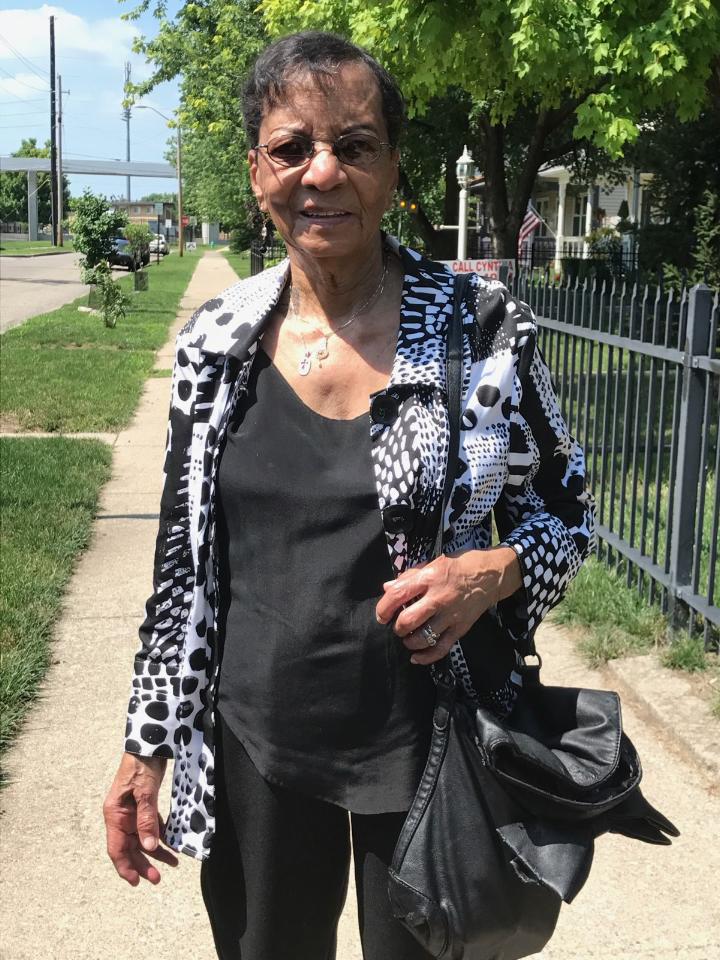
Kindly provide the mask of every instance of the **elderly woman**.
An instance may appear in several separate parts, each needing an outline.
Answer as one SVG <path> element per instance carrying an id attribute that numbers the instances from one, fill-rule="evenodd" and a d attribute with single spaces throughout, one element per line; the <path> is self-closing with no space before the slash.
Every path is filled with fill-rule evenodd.
<path id="1" fill-rule="evenodd" d="M 407 960 L 427 955 L 389 911 L 386 870 L 426 759 L 433 699 L 430 665 L 448 652 L 468 695 L 508 712 L 516 692 L 515 658 L 529 649 L 534 629 L 580 567 L 591 537 L 592 503 L 583 490 L 583 456 L 562 421 L 528 307 L 513 301 L 504 287 L 476 279 L 472 301 L 465 304 L 462 449 L 445 525 L 446 555 L 428 563 L 447 464 L 446 330 L 453 308 L 452 275 L 380 232 L 396 188 L 404 100 L 389 74 L 364 51 L 334 35 L 311 32 L 285 37 L 262 52 L 247 82 L 244 105 L 252 191 L 287 246 L 288 260 L 221 293 L 198 311 L 178 337 L 154 583 L 136 662 L 124 755 L 105 804 L 109 853 L 120 876 L 132 884 L 160 881 L 152 860 L 176 864 L 171 848 L 203 860 L 202 887 L 219 957 L 228 960 L 319 960 L 334 957 L 337 923 L 347 890 L 351 835 L 365 960 Z M 174 759 L 171 812 L 164 827 L 158 817 L 157 796 L 166 761 Z M 501 541 L 492 546 L 491 514 Z"/>

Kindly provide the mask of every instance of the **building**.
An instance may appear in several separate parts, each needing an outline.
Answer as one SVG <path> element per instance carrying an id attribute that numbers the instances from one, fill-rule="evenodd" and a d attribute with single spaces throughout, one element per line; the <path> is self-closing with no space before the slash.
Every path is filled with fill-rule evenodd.
<path id="1" fill-rule="evenodd" d="M 146 225 L 152 233 L 161 233 L 169 240 L 175 239 L 177 235 L 176 211 L 174 202 L 135 201 L 119 200 L 112 199 L 112 205 L 114 209 L 126 212 L 130 223 Z M 169 219 L 171 225 L 166 228 L 166 223 Z"/>
<path id="2" fill-rule="evenodd" d="M 570 182 L 571 174 L 565 166 L 553 166 L 540 171 L 531 198 L 533 205 L 543 221 L 536 230 L 535 236 L 539 239 L 553 237 L 555 244 L 554 259 L 558 263 L 563 256 L 586 258 L 588 254 L 586 238 L 595 228 L 616 226 L 620 219 L 619 211 L 622 203 L 626 202 L 630 221 L 643 224 L 649 219 L 649 208 L 645 196 L 645 187 L 651 178 L 650 174 L 628 173 L 624 183 L 612 184 L 601 181 L 590 184 L 574 184 Z"/>
<path id="3" fill-rule="evenodd" d="M 563 258 L 588 258 L 587 236 L 600 227 L 615 227 L 619 221 L 621 204 L 626 203 L 629 220 L 639 224 L 646 224 L 650 218 L 650 205 L 645 189 L 652 178 L 651 174 L 629 172 L 624 182 L 616 184 L 601 180 L 591 184 L 571 183 L 571 170 L 559 165 L 544 168 L 538 173 L 531 196 L 531 203 L 542 219 L 532 237 L 533 259 L 536 264 L 553 262 L 558 269 Z M 469 192 L 478 198 L 477 221 L 482 226 L 482 195 L 484 191 L 484 177 L 479 177 L 471 184 Z M 478 256 L 486 254 L 488 231 L 480 227 L 475 244 Z M 523 253 L 528 257 L 529 240 Z M 631 243 L 631 237 L 626 237 L 624 243 Z"/>

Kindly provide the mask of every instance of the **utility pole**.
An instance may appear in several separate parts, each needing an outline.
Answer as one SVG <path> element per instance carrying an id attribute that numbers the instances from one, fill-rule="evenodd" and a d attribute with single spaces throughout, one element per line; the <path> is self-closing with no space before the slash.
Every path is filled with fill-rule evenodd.
<path id="1" fill-rule="evenodd" d="M 51 192 L 51 210 L 52 244 L 57 245 L 57 160 L 56 137 L 56 126 L 55 47 L 54 16 L 50 16 L 50 100 L 51 154 L 50 158 L 51 164 L 50 182 Z"/>
<path id="2" fill-rule="evenodd" d="M 63 219 L 64 215 L 63 204 L 63 182 L 62 159 L 62 79 L 59 74 L 57 83 L 58 93 L 57 130 L 57 232 L 57 242 L 59 246 L 63 247 Z"/>
<path id="3" fill-rule="evenodd" d="M 123 113 L 123 117 L 126 124 L 126 159 L 129 163 L 131 158 L 130 149 L 130 126 L 131 110 L 129 106 L 124 108 Z M 130 62 L 125 62 L 125 93 L 127 85 L 130 83 L 131 73 L 131 66 Z M 126 179 L 126 198 L 129 205 L 131 198 L 131 179 L 129 174 Z"/>
<path id="4" fill-rule="evenodd" d="M 179 233 L 178 254 L 182 258 L 184 250 L 184 237 L 183 214 L 182 191 L 181 145 L 181 128 L 178 120 L 177 129 L 177 168 L 178 190 L 178 221 Z"/>

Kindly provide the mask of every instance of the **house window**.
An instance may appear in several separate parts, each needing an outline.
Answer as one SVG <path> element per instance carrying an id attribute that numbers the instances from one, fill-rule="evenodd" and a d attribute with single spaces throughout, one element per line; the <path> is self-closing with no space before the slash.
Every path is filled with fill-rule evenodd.
<path id="1" fill-rule="evenodd" d="M 549 198 L 545 197 L 535 200 L 534 205 L 536 210 L 541 219 L 541 222 L 536 229 L 535 234 L 536 237 L 545 237 L 549 236 L 547 224 L 549 217 L 549 210 L 550 202 Z"/>
<path id="2" fill-rule="evenodd" d="M 579 237 L 585 235 L 585 223 L 587 200 L 587 194 L 580 194 L 575 197 L 574 203 L 572 225 L 572 236 Z"/>
<path id="3" fill-rule="evenodd" d="M 138 214 L 141 212 L 141 208 L 138 206 L 134 206 L 133 208 L 133 212 L 134 214 Z"/>

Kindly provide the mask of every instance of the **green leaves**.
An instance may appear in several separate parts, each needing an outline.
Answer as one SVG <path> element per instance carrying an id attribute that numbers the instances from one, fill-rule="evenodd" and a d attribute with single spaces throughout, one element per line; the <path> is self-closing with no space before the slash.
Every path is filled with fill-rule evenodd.
<path id="1" fill-rule="evenodd" d="M 72 229 L 74 249 L 82 254 L 80 264 L 84 271 L 90 270 L 107 261 L 112 251 L 114 238 L 118 236 L 120 231 L 128 223 L 125 212 L 113 210 L 105 197 L 94 194 L 87 188 L 76 202 Z"/>

